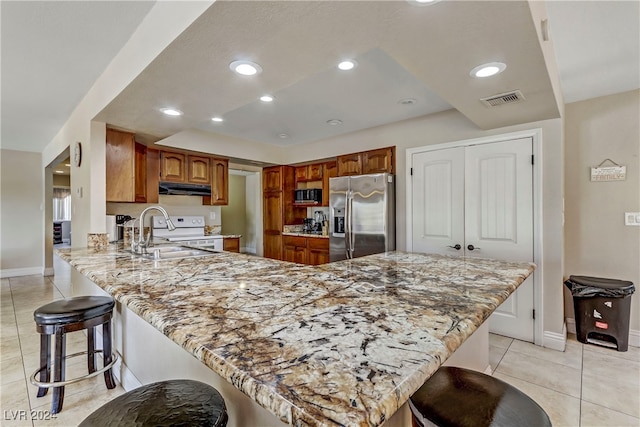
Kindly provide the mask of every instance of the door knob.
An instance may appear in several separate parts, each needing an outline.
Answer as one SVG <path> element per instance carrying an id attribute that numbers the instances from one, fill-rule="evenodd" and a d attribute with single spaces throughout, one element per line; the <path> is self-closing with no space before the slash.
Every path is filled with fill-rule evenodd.
<path id="1" fill-rule="evenodd" d="M 480 249 L 479 247 L 474 247 L 474 245 L 470 244 L 467 247 L 467 248 L 469 251 L 477 250 L 481 250 Z"/>
<path id="2" fill-rule="evenodd" d="M 447 247 L 453 248 L 457 250 L 459 250 L 463 247 L 459 244 L 454 245 L 456 246 L 450 246 L 450 245 Z"/>

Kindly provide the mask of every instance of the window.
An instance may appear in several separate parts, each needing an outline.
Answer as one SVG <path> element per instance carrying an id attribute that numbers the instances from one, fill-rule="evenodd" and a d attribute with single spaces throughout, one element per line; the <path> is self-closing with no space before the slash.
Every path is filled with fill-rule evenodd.
<path id="1" fill-rule="evenodd" d="M 70 188 L 58 187 L 53 187 L 53 221 L 71 220 L 71 192 Z"/>

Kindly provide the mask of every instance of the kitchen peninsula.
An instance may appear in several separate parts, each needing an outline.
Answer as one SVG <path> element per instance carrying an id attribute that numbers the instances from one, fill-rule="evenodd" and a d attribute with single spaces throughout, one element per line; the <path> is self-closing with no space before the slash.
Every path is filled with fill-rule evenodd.
<path id="1" fill-rule="evenodd" d="M 393 252 L 317 266 L 308 266 L 221 251 L 206 257 L 156 261 L 144 260 L 111 244 L 107 250 L 81 249 L 60 249 L 57 253 L 77 270 L 73 278 L 75 293 L 105 292 L 116 298 L 115 344 L 127 369 L 141 382 L 191 375 L 218 388 L 227 402 L 231 426 L 275 426 L 285 424 L 299 426 L 362 426 L 403 425 L 391 418 L 435 371 L 535 269 L 533 264 Z M 154 369 L 154 361 L 172 351 L 186 358 L 184 363 L 194 363 L 197 373 L 187 374 L 180 361 Z M 156 333 L 168 342 L 160 346 L 147 341 Z M 267 410 L 249 408 L 255 402 Z"/>

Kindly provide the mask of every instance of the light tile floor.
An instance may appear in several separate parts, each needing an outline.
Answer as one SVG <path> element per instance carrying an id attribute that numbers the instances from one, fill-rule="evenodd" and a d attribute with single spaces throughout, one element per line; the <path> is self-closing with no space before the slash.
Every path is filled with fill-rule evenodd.
<path id="1" fill-rule="evenodd" d="M 640 348 L 631 347 L 625 352 L 580 343 L 571 335 L 564 352 L 546 349 L 524 342 L 496 335 L 490 335 L 490 358 L 495 376 L 515 386 L 538 402 L 549 415 L 554 426 L 640 426 Z M 1 280 L 0 307 L 1 318 L 0 343 L 0 426 L 75 426 L 95 409 L 124 392 L 120 386 L 113 390 L 107 390 L 101 376 L 66 387 L 63 411 L 54 419 L 38 419 L 47 417 L 51 399 L 50 394 L 41 398 L 36 398 L 36 387 L 30 384 L 29 377 L 38 365 L 39 340 L 33 321 L 33 310 L 44 304 L 70 294 L 70 271 L 68 265 L 55 257 L 54 267 L 57 275 L 51 277 L 27 276 Z M 82 331 L 68 335 L 67 354 L 84 350 L 86 341 Z M 84 374 L 86 368 L 85 359 L 80 357 L 69 360 L 67 376 Z"/>

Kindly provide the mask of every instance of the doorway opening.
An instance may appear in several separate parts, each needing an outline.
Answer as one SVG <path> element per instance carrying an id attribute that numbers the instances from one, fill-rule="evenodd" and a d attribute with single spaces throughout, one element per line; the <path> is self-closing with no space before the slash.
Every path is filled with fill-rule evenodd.
<path id="1" fill-rule="evenodd" d="M 262 256 L 262 218 L 261 195 L 261 172 L 252 170 L 246 170 L 247 168 L 236 168 L 229 166 L 229 198 L 228 205 L 221 207 L 221 220 L 222 228 L 221 235 L 241 235 L 240 242 L 240 252 Z"/>

